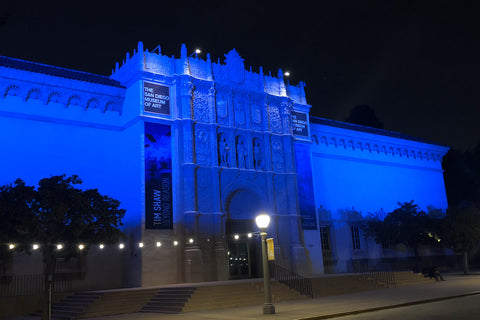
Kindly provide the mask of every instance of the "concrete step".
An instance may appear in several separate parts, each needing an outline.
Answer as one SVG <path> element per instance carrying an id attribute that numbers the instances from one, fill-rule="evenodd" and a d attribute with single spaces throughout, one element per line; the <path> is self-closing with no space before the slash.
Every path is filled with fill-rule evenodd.
<path id="1" fill-rule="evenodd" d="M 183 288 L 166 288 L 158 290 L 156 294 L 145 304 L 141 310 L 141 312 L 160 313 L 180 313 L 184 307 L 185 303 L 189 300 L 191 296 L 197 288 L 191 287 L 185 287 Z"/>
<path id="2" fill-rule="evenodd" d="M 101 294 L 95 293 L 74 293 L 64 298 L 59 301 L 52 304 L 52 319 L 65 320 L 77 319 L 80 315 L 81 316 L 86 308 L 101 296 Z M 41 316 L 43 312 L 39 311 L 31 315 Z"/>
<path id="3" fill-rule="evenodd" d="M 263 282 L 248 283 L 224 285 L 217 286 L 199 287 L 192 296 L 185 306 L 183 312 L 202 310 L 226 308 L 260 304 L 264 302 Z M 272 298 L 273 302 L 287 301 L 294 299 L 306 299 L 307 297 L 301 295 L 276 281 L 272 281 L 271 286 Z"/>

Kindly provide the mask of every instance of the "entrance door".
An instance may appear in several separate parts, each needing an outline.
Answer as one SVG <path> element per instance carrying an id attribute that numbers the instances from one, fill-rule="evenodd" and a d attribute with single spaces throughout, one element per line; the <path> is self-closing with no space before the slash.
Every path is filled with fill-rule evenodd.
<path id="1" fill-rule="evenodd" d="M 228 250 L 228 259 L 230 279 L 237 279 L 258 277 L 258 272 L 257 261 L 261 261 L 257 257 L 257 247 L 256 240 L 253 236 L 248 238 L 248 233 L 253 234 L 253 220 L 230 220 L 232 219 L 226 221 L 226 231 Z"/>

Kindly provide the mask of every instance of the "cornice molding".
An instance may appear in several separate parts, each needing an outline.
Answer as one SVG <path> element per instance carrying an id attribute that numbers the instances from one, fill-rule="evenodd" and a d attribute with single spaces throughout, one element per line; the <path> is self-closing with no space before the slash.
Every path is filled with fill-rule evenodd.
<path id="1" fill-rule="evenodd" d="M 354 153 L 363 155 L 388 157 L 392 159 L 406 159 L 418 161 L 441 162 L 448 148 L 443 152 L 436 150 L 433 145 L 431 149 L 425 147 L 404 145 L 393 142 L 389 143 L 385 141 L 376 141 L 372 139 L 359 138 L 350 136 L 334 134 L 330 134 L 323 132 L 312 133 L 312 151 L 326 153 Z"/>
<path id="2" fill-rule="evenodd" d="M 8 79 L 0 79 L 0 106 L 2 101 L 10 97 L 19 97 L 25 103 L 30 103 L 33 101 L 40 101 L 47 106 L 53 103 L 57 103 L 61 104 L 66 108 L 73 106 L 79 106 L 86 111 L 90 109 L 97 109 L 102 112 L 113 111 L 117 112 L 121 115 L 124 100 L 123 96 L 93 90 L 89 91 L 81 90 L 74 88 L 56 86 L 43 83 Z M 94 89 L 97 85 L 90 85 Z"/>

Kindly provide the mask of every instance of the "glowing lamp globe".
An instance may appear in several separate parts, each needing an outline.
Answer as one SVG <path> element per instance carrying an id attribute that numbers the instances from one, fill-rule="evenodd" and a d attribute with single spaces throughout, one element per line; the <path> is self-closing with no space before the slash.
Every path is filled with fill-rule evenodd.
<path id="1" fill-rule="evenodd" d="M 258 215 L 255 220 L 257 225 L 260 229 L 266 229 L 268 226 L 270 222 L 270 218 L 269 216 L 265 214 L 260 214 L 262 215 Z"/>

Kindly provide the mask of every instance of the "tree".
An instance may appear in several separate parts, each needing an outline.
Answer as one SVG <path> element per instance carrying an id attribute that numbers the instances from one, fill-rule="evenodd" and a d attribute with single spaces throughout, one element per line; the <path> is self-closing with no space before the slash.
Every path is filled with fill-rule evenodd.
<path id="1" fill-rule="evenodd" d="M 464 274 L 469 274 L 468 257 L 468 252 L 476 247 L 480 239 L 480 208 L 475 203 L 466 203 L 466 202 L 454 207 L 450 207 L 447 211 L 443 224 L 442 237 L 442 241 L 456 253 L 463 256 L 463 264 Z"/>
<path id="2" fill-rule="evenodd" d="M 81 253 L 86 255 L 89 245 L 102 242 L 107 244 L 116 242 L 123 235 L 119 228 L 122 224 L 121 220 L 125 214 L 125 210 L 119 208 L 120 202 L 112 198 L 100 194 L 97 189 L 82 190 L 75 187 L 83 182 L 76 176 L 67 177 L 63 175 L 40 179 L 37 190 L 31 186 L 27 186 L 23 180 L 18 179 L 14 183 L 6 185 L 0 188 L 0 242 L 5 243 L 16 243 L 15 250 L 29 253 L 32 241 L 38 243 L 42 252 L 46 289 L 55 272 L 56 259 L 59 253 L 57 245 L 63 243 L 62 256 L 68 258 Z M 48 309 L 48 291 L 46 291 L 44 318 Z"/>
<path id="3" fill-rule="evenodd" d="M 384 127 L 383 123 L 376 117 L 374 110 L 370 106 L 366 105 L 357 105 L 351 109 L 349 116 L 344 120 L 347 122 L 360 125 L 376 128 L 383 129 Z"/>
<path id="4" fill-rule="evenodd" d="M 479 194 L 480 196 L 480 179 L 477 178 L 480 172 L 476 172 L 473 159 L 475 155 L 470 152 L 464 152 L 454 149 L 450 149 L 444 158 L 442 164 L 444 171 L 445 184 L 448 203 L 450 207 L 455 207 L 465 201 L 472 202 L 476 202 L 480 201 Z"/>
<path id="5" fill-rule="evenodd" d="M 411 202 L 399 203 L 400 207 L 389 213 L 383 221 L 378 217 L 373 217 L 365 222 L 363 229 L 366 236 L 374 238 L 377 243 L 387 246 L 402 244 L 414 250 L 415 258 L 415 262 L 417 273 L 420 269 L 419 256 L 419 245 L 435 244 L 439 240 L 437 233 L 439 220 L 430 216 L 424 211 L 420 210 L 418 205 Z"/>

